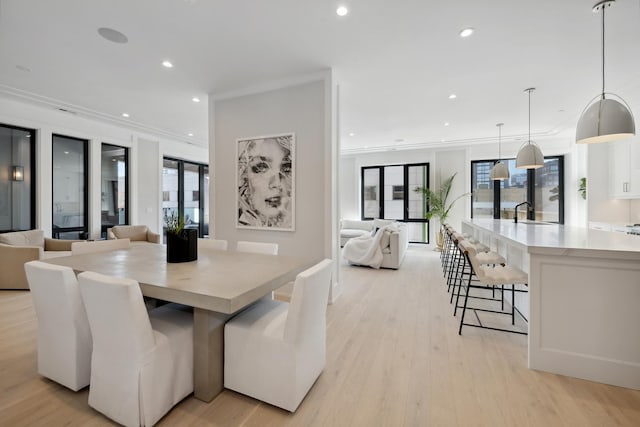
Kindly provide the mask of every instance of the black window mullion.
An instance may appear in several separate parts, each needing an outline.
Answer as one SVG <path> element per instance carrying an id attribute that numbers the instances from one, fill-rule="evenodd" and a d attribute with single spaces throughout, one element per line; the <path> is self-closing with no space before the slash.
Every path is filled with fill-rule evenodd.
<path id="1" fill-rule="evenodd" d="M 380 167 L 379 168 L 379 178 L 380 192 L 380 196 L 379 211 L 378 218 L 383 219 L 385 210 L 384 209 L 385 191 L 384 182 L 385 184 L 384 175 L 384 167 L 382 166 Z"/>
<path id="2" fill-rule="evenodd" d="M 178 161 L 178 214 L 180 218 L 184 218 L 184 165 L 184 161 Z"/>
<path id="3" fill-rule="evenodd" d="M 205 166 L 200 164 L 198 168 L 199 178 L 199 221 L 198 225 L 199 231 L 199 236 L 202 237 L 204 236 L 204 187 L 205 189 L 204 180 L 204 176 Z"/>
<path id="4" fill-rule="evenodd" d="M 538 169 L 527 169 L 527 201 L 530 203 L 531 209 L 527 209 L 527 220 L 535 220 L 535 202 L 536 170 Z"/>

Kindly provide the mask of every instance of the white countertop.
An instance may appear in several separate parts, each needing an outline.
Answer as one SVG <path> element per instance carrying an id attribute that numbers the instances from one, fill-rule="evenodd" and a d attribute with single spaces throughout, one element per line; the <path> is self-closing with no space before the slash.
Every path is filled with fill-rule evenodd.
<path id="1" fill-rule="evenodd" d="M 522 222 L 516 223 L 512 220 L 472 219 L 463 221 L 472 226 L 480 228 L 506 239 L 526 247 L 529 253 L 547 253 L 566 254 L 571 251 L 598 251 L 615 252 L 620 256 L 636 258 L 640 259 L 640 235 L 628 235 L 624 233 L 596 230 L 579 227 L 574 227 L 548 223 L 540 224 Z"/>

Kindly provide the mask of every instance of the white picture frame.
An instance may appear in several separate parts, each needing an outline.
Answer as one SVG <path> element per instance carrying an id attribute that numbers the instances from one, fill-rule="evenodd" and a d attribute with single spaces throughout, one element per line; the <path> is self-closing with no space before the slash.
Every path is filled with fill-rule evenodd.
<path id="1" fill-rule="evenodd" d="M 281 231 L 295 231 L 295 134 L 289 133 L 236 139 L 236 228 Z"/>

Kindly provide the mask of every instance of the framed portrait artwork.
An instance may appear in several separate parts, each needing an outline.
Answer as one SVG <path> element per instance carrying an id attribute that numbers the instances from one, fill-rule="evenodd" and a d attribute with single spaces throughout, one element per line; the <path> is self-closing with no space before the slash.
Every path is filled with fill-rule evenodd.
<path id="1" fill-rule="evenodd" d="M 277 135 L 237 139 L 237 178 L 236 185 L 237 191 L 236 228 L 257 229 L 283 231 L 295 231 L 295 135 L 291 133 Z"/>

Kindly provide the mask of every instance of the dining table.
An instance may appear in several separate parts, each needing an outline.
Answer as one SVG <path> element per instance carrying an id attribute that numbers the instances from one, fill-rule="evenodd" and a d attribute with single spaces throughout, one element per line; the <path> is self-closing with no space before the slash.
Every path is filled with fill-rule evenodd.
<path id="1" fill-rule="evenodd" d="M 288 282 L 293 281 L 298 273 L 313 265 L 315 261 L 295 256 L 271 255 L 199 248 L 197 260 L 183 263 L 167 263 L 166 258 L 166 245 L 142 243 L 133 245 L 128 249 L 78 255 L 50 259 L 45 262 L 72 268 L 76 274 L 87 270 L 111 276 L 136 280 L 139 284 L 143 295 L 150 298 L 193 307 L 194 323 L 194 397 L 206 402 L 210 401 L 224 389 L 224 325 L 229 318 L 272 292 Z"/>

